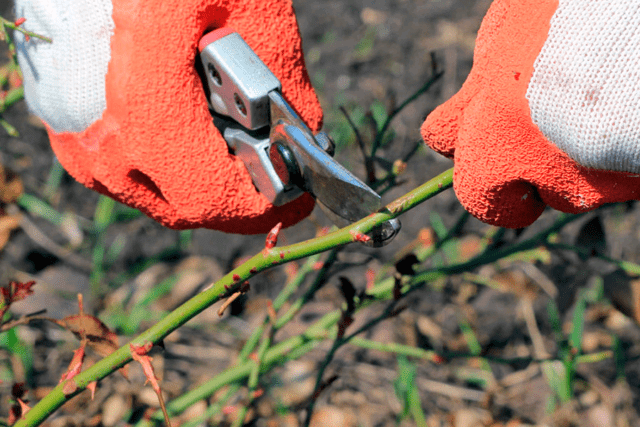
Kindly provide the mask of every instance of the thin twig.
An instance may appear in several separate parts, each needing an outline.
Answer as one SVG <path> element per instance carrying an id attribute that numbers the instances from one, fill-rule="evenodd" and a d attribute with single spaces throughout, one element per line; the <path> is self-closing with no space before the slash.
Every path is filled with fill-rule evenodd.
<path id="1" fill-rule="evenodd" d="M 363 156 L 365 169 L 367 176 L 367 183 L 370 184 L 376 181 L 375 170 L 375 166 L 371 157 L 367 153 L 364 141 L 357 127 L 351 118 L 344 106 L 338 107 L 346 119 L 348 123 L 354 132 L 356 141 Z"/>
<path id="2" fill-rule="evenodd" d="M 377 137 L 373 142 L 371 149 L 371 157 L 374 157 L 382 142 L 382 139 L 395 116 L 401 112 L 405 107 L 427 91 L 428 91 L 435 82 L 440 79 L 445 72 L 441 71 L 439 72 L 434 72 L 427 82 L 413 94 L 392 111 L 387 118 L 380 130 Z"/>
<path id="3" fill-rule="evenodd" d="M 26 30 L 20 26 L 15 25 L 15 23 L 5 18 L 0 17 L 0 22 L 3 27 L 11 29 L 19 32 L 23 34 L 28 37 L 31 37 L 39 39 L 52 44 L 53 40 L 51 38 Z"/>

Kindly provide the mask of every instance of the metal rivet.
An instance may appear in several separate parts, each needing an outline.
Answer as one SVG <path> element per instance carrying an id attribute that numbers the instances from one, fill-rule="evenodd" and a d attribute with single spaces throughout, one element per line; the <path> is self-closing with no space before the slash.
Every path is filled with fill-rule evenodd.
<path id="1" fill-rule="evenodd" d="M 216 85 L 221 86 L 222 84 L 222 80 L 220 75 L 216 68 L 210 63 L 208 63 L 207 67 L 210 75 Z"/>
<path id="2" fill-rule="evenodd" d="M 237 93 L 234 93 L 234 100 L 237 108 L 242 115 L 246 116 L 247 114 L 247 110 L 245 105 L 243 101 Z"/>

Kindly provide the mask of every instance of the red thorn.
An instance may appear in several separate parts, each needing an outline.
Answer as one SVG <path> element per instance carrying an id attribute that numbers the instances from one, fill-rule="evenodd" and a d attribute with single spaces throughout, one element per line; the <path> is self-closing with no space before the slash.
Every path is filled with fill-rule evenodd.
<path id="1" fill-rule="evenodd" d="M 317 271 L 323 268 L 324 266 L 324 262 L 320 261 L 319 261 L 315 263 L 314 264 L 312 268 L 313 268 L 313 270 Z"/>
<path id="2" fill-rule="evenodd" d="M 320 237 L 324 236 L 328 234 L 330 230 L 330 227 L 326 226 L 318 230 L 316 234 L 316 237 Z"/>
<path id="3" fill-rule="evenodd" d="M 97 381 L 93 381 L 89 383 L 86 388 L 90 390 L 91 392 L 91 400 L 93 401 L 95 396 L 95 392 L 97 387 Z"/>
<path id="4" fill-rule="evenodd" d="M 236 282 L 240 281 L 241 279 L 239 275 L 237 274 L 233 274 L 233 281 Z"/>
<path id="5" fill-rule="evenodd" d="M 133 352 L 134 353 L 139 356 L 146 356 L 153 346 L 152 342 L 147 341 L 147 342 L 140 346 L 134 344 L 130 344 L 130 349 L 133 356 Z"/>
<path id="6" fill-rule="evenodd" d="M 147 355 L 149 350 L 153 347 L 153 342 L 147 342 L 144 345 L 140 346 L 130 343 L 129 345 L 132 359 L 140 363 L 142 366 L 147 382 L 151 383 L 152 387 L 161 400 L 161 390 L 151 362 L 152 358 Z"/>
<path id="7" fill-rule="evenodd" d="M 22 418 L 24 418 L 24 417 L 29 410 L 31 409 L 22 399 L 18 398 L 17 401 L 20 406 L 21 410 Z"/>
<path id="8" fill-rule="evenodd" d="M 250 273 L 253 274 L 257 273 L 257 269 L 258 268 L 254 267 L 252 269 L 251 267 Z"/>
<path id="9" fill-rule="evenodd" d="M 22 17 L 14 21 L 15 26 L 19 26 L 23 24 L 26 20 L 26 18 Z"/>
<path id="10" fill-rule="evenodd" d="M 280 259 L 284 259 L 285 255 L 283 252 L 281 252 L 279 253 Z"/>
<path id="11" fill-rule="evenodd" d="M 351 230 L 350 233 L 354 240 L 355 241 L 365 243 L 370 241 L 371 237 L 362 233 L 355 231 Z"/>
<path id="12" fill-rule="evenodd" d="M 85 348 L 87 342 L 83 341 L 78 349 L 74 351 L 74 354 L 67 370 L 63 375 L 60 382 L 63 382 L 67 380 L 73 380 L 74 377 L 80 373 L 83 363 L 85 355 Z M 64 394 L 71 394 L 75 389 L 70 392 Z"/>
<path id="13" fill-rule="evenodd" d="M 25 35 L 25 41 L 28 42 L 30 41 L 30 37 L 29 35 Z"/>

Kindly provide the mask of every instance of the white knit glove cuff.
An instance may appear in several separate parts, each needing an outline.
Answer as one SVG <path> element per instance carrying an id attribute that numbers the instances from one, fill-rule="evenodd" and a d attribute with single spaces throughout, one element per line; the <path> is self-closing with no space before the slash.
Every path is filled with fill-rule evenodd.
<path id="1" fill-rule="evenodd" d="M 25 29 L 53 38 L 53 44 L 32 38 L 27 42 L 21 33 L 15 32 L 18 58 L 24 79 L 25 97 L 30 109 L 56 132 L 81 132 L 101 116 L 106 107 L 105 78 L 110 58 L 110 40 L 114 30 L 112 15 L 113 6 L 110 0 L 15 0 L 15 16 L 26 18 Z"/>
<path id="2" fill-rule="evenodd" d="M 591 168 L 639 173 L 640 169 L 640 0 L 560 0 L 558 8 L 551 21 L 549 35 L 534 65 L 534 71 L 526 94 L 531 110 L 532 119 L 546 137 L 578 163 Z"/>

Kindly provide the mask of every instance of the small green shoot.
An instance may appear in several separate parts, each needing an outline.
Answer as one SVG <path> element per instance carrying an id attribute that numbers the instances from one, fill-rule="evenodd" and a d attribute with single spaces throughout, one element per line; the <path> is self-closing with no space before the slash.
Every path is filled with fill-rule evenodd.
<path id="1" fill-rule="evenodd" d="M 408 361 L 405 356 L 398 356 L 398 375 L 394 383 L 394 388 L 396 396 L 401 403 L 403 408 L 402 413 L 398 414 L 398 423 L 409 416 L 413 418 L 415 425 L 419 427 L 427 427 L 426 418 L 421 406 L 419 393 L 416 382 L 417 370 L 415 364 Z"/>

